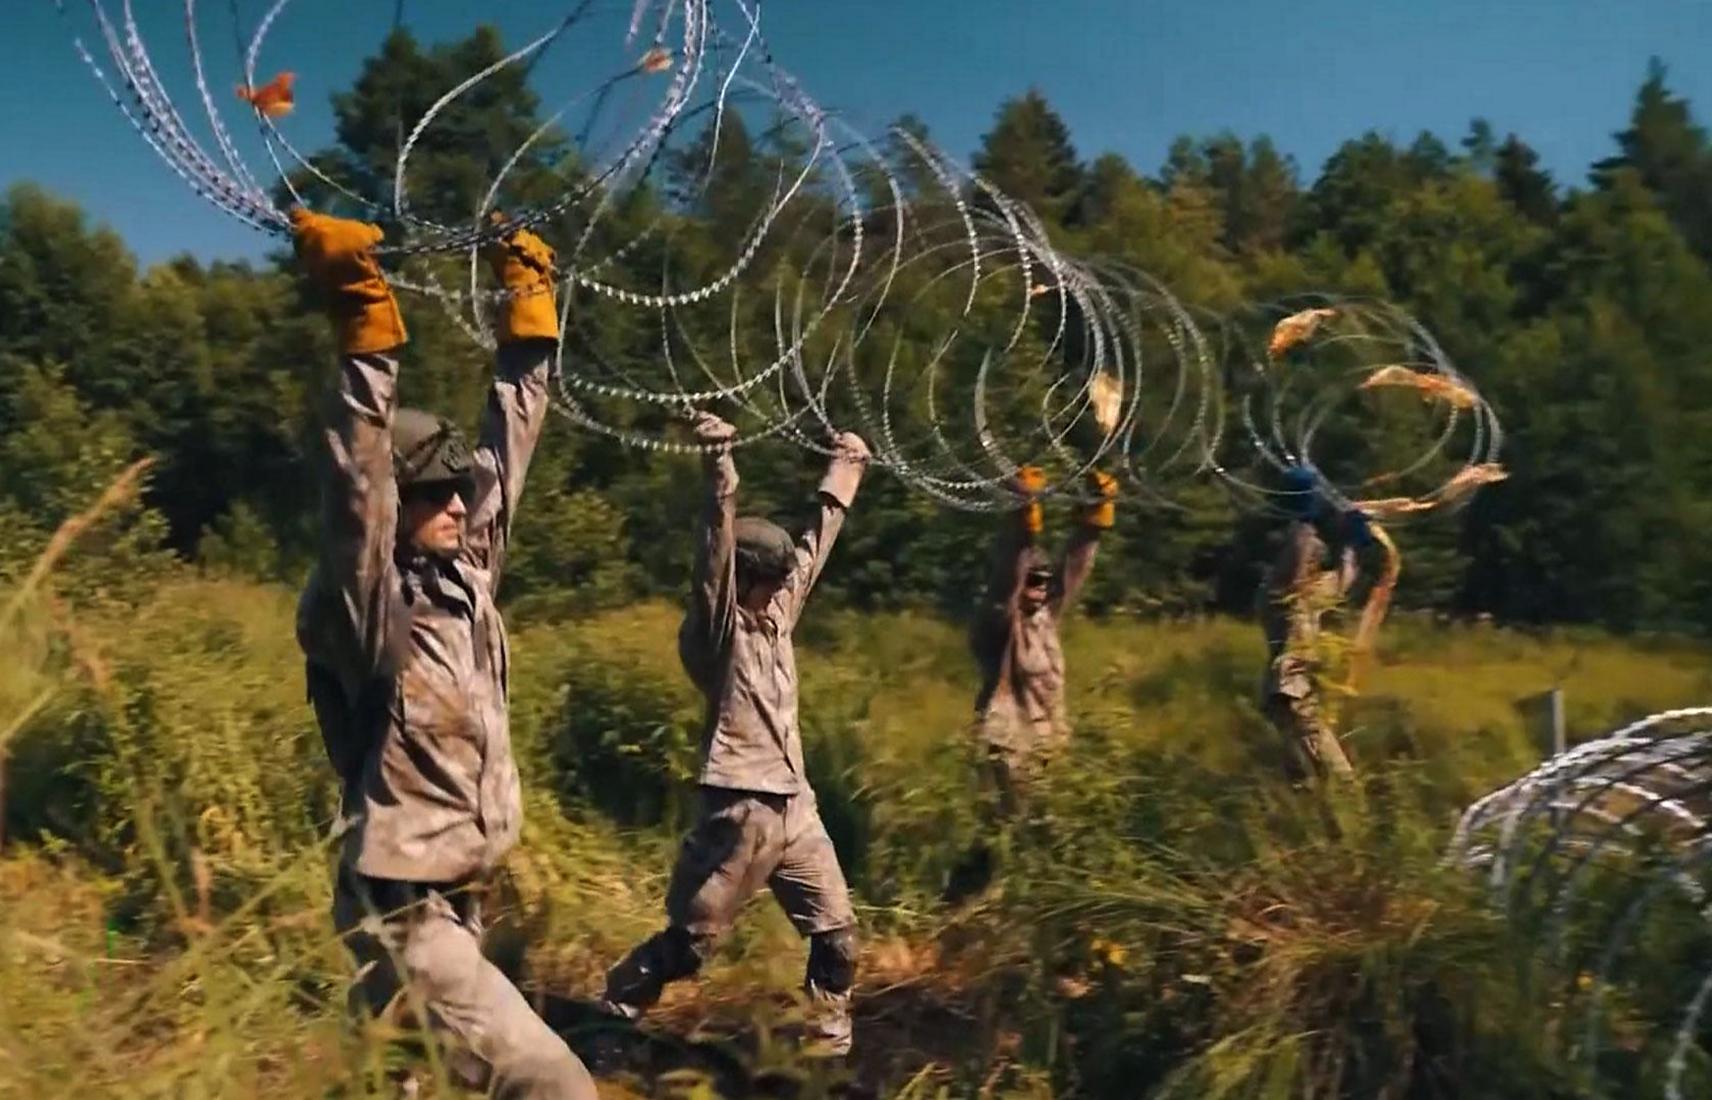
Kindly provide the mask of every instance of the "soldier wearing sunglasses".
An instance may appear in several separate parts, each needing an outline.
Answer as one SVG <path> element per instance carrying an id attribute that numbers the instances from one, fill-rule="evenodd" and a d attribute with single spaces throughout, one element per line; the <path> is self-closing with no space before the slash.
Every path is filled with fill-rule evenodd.
<path id="1" fill-rule="evenodd" d="M 299 604 L 298 639 L 306 657 L 308 689 L 330 760 L 341 783 L 341 852 L 334 893 L 334 924 L 360 963 L 352 1007 L 373 1012 L 408 1013 L 448 1041 L 458 1079 L 512 1100 L 595 1100 L 587 1069 L 480 950 L 482 887 L 518 838 L 523 805 L 508 727 L 509 654 L 505 626 L 493 603 L 524 478 L 548 409 L 548 372 L 559 334 L 550 249 L 530 232 L 516 232 L 489 256 L 509 296 L 500 310 L 497 365 L 477 443 L 472 450 L 449 420 L 397 405 L 398 351 L 407 340 L 400 312 L 371 250 L 383 238 L 379 228 L 298 210 L 292 216 L 299 263 L 328 297 L 342 358 L 324 424 L 325 456 L 319 558 Z"/>
<path id="2" fill-rule="evenodd" d="M 1065 670 L 1059 628 L 1092 571 L 1101 535 L 1115 522 L 1116 481 L 1108 474 L 1091 470 L 1087 483 L 1094 502 L 1077 509 L 1076 526 L 1056 563 L 1037 543 L 1044 526 L 1039 496 L 1046 482 L 1039 468 L 1026 465 L 1017 472 L 1014 489 L 1028 501 L 1024 509 L 1006 518 L 997 543 L 985 598 L 972 630 L 971 643 L 984 680 L 976 702 L 978 735 L 1002 815 L 1009 816 L 1039 771 L 1070 736 L 1064 701 Z"/>

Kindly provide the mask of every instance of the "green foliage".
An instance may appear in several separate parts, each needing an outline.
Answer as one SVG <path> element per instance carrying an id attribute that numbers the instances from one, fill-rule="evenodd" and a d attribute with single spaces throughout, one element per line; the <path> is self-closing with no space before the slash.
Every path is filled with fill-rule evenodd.
<path id="1" fill-rule="evenodd" d="M 1650 192 L 1654 193 L 1686 240 L 1703 258 L 1712 257 L 1712 153 L 1705 130 L 1694 122 L 1689 102 L 1671 93 L 1666 84 L 1667 71 L 1656 57 L 1649 62 L 1647 77 L 1637 94 L 1629 127 L 1616 135 L 1620 153 L 1594 166 L 1594 182 L 1604 188 L 1625 172 L 1636 172 Z"/>
<path id="2" fill-rule="evenodd" d="M 528 504 L 515 525 L 506 569 L 505 592 L 509 609 L 522 618 L 558 618 L 625 603 L 635 588 L 635 568 L 629 560 L 623 512 L 597 490 L 572 491 L 551 483 L 532 490 Z"/>
<path id="3" fill-rule="evenodd" d="M 861 1071 L 895 1090 L 925 1079 L 963 1096 L 989 1079 L 1020 1096 L 1457 1096 L 1469 1080 L 1491 1081 L 1492 1095 L 1584 1096 L 1549 1043 L 1560 1018 L 1524 977 L 1531 952 L 1438 856 L 1457 807 L 1538 759 L 1514 697 L 1570 676 L 1570 730 L 1582 736 L 1644 711 L 1701 699 L 1712 686 L 1704 649 L 1682 643 L 1623 644 L 1595 635 L 1549 638 L 1399 619 L 1387 632 L 1369 689 L 1349 710 L 1350 745 L 1368 782 L 1328 816 L 1283 784 L 1271 732 L 1252 705 L 1264 648 L 1252 624 L 1220 620 L 1170 625 L 1074 620 L 1066 637 L 1076 737 L 1007 841 L 998 884 L 972 906 L 946 912 L 938 895 L 980 830 L 969 720 L 975 682 L 960 628 L 920 613 L 810 611 L 800 643 L 809 774 L 856 893 L 868 945 L 857 1025 L 876 1037 Z M 13 852 L 0 861 L 0 1039 L 11 1055 L 0 1095 L 216 1096 L 264 1088 L 280 1096 L 359 1095 L 390 1057 L 383 1037 L 343 1032 L 339 1004 L 348 964 L 325 928 L 332 785 L 294 669 L 291 591 L 281 586 L 182 576 L 160 586 L 134 614 L 82 614 L 72 664 L 42 648 L 32 683 L 54 692 L 14 741 Z M 499 915 L 505 958 L 552 995 L 590 996 L 604 967 L 654 926 L 693 782 L 700 703 L 672 658 L 678 609 L 649 603 L 580 620 L 533 624 L 514 632 L 513 731 L 529 794 L 525 838 L 509 866 L 513 899 Z M 776 1011 L 775 994 L 794 985 L 803 950 L 784 921 L 764 905 L 750 911 L 700 986 L 674 996 L 659 1025 L 744 1028 Z M 906 1047 L 881 1041 L 900 1020 L 915 1020 Z"/>
<path id="4" fill-rule="evenodd" d="M 1712 146 L 1658 66 L 1649 71 L 1614 157 L 1596 166 L 1594 191 L 1561 195 L 1523 139 L 1476 120 L 1457 151 L 1427 134 L 1402 147 L 1373 132 L 1343 145 L 1310 182 L 1264 138 L 1180 138 L 1153 180 L 1110 153 L 1083 164 L 1063 120 L 1036 90 L 1003 104 L 974 162 L 996 185 L 1031 203 L 1067 246 L 1151 271 L 1192 305 L 1215 311 L 1311 289 L 1391 297 L 1417 314 L 1498 407 L 1511 481 L 1484 491 L 1464 514 L 1404 528 L 1401 606 L 1532 621 L 1700 631 L 1712 620 L 1712 462 L 1704 453 L 1712 386 L 1703 351 L 1712 341 L 1705 196 Z M 0 505 L 20 517 L 19 561 L 55 522 L 51 496 L 94 485 L 131 451 L 159 455 L 147 503 L 172 550 L 230 574 L 296 578 L 312 553 L 317 412 L 331 357 L 326 324 L 287 270 L 177 260 L 141 273 L 112 232 L 90 228 L 76 208 L 25 185 L 0 203 L 0 443 L 15 474 Z M 523 505 L 506 600 L 525 619 L 591 613 L 642 593 L 677 594 L 684 580 L 697 501 L 693 464 L 553 427 Z M 657 279 L 666 235 L 681 279 L 705 278 L 730 263 L 731 225 L 748 225 L 766 190 L 804 160 L 766 121 L 734 114 L 665 160 L 657 187 L 641 187 L 612 213 L 613 241 L 662 218 L 665 232 L 624 253 L 622 279 Z M 1266 532 L 1237 518 L 1212 482 L 1177 491 L 1172 512 L 1126 504 L 1089 594 L 1094 610 L 1247 611 Z M 821 600 L 863 607 L 969 607 L 991 533 L 980 516 L 952 515 L 876 474 L 826 578 Z M 503 44 L 486 28 L 459 43 L 429 47 L 397 32 L 335 103 L 339 139 L 319 163 L 360 194 L 385 198 L 404 125 L 444 90 L 501 55 Z M 448 220 L 467 216 L 495 162 L 534 126 L 539 104 L 516 73 L 460 99 L 417 158 L 420 212 Z M 473 425 L 484 398 L 487 363 L 429 301 L 406 301 L 411 333 L 402 396 Z M 568 369 L 611 373 L 658 356 L 658 332 L 631 314 L 576 300 L 565 349 Z M 879 349 L 924 358 L 960 299 L 906 271 L 898 296 L 910 309 L 878 317 L 855 370 L 877 378 Z M 813 476 L 794 447 L 777 443 L 744 453 L 744 509 L 796 517 L 809 499 Z M 1384 461 L 1420 444 L 1420 417 L 1399 419 L 1372 401 L 1329 430 L 1341 449 Z M 505 203 L 557 194 L 581 171 L 562 136 L 549 132 L 515 173 Z M 980 301 L 945 369 L 948 386 L 967 385 L 979 367 L 980 333 L 1008 325 L 1008 302 Z M 729 318 L 725 306 L 679 310 L 684 335 L 721 347 Z M 1037 395 L 1001 370 L 992 403 L 1001 435 Z M 762 331 L 771 289 L 743 276 L 741 300 Z M 950 438 L 971 435 L 966 408 L 942 408 Z M 712 179 L 695 178 L 693 164 L 717 151 Z M 1044 346 L 1031 332 L 1015 352 L 1022 361 Z M 810 179 L 804 210 L 821 201 L 822 180 Z M 924 410 L 896 409 L 907 435 Z"/>
<path id="5" fill-rule="evenodd" d="M 464 40 L 424 51 L 407 29 L 397 28 L 365 66 L 352 90 L 332 96 L 339 147 L 322 155 L 330 175 L 371 200 L 389 195 L 398 157 L 410 129 L 441 97 L 468 76 L 492 66 L 508 53 L 494 27 L 482 26 Z M 507 65 L 451 103 L 423 135 L 412 158 L 411 192 L 419 215 L 445 224 L 472 218 L 492 179 L 537 127 L 538 100 L 527 84 L 527 68 Z M 562 138 L 549 132 L 533 144 L 519 168 L 525 181 L 567 153 Z"/>
<path id="6" fill-rule="evenodd" d="M 677 667 L 673 633 L 678 615 L 667 607 L 649 606 L 639 610 L 592 620 L 587 635 L 580 632 L 556 650 L 549 678 L 560 702 L 556 711 L 545 714 L 535 745 L 522 754 L 542 762 L 542 779 L 572 812 L 585 805 L 624 825 L 680 825 L 692 807 L 688 795 L 698 770 L 702 710 L 700 700 Z"/>
<path id="7" fill-rule="evenodd" d="M 16 576 L 46 547 L 52 531 L 95 498 L 134 456 L 135 445 L 123 422 L 112 413 L 93 413 L 65 381 L 61 370 L 21 366 L 12 380 L 14 387 L 6 413 L 20 426 L 0 437 L 0 466 L 9 474 L 0 489 L 0 513 L 13 518 L 6 546 L 0 550 L 0 571 Z M 86 533 L 78 557 L 65 566 L 58 588 L 80 604 L 135 600 L 169 566 L 170 556 L 159 549 L 166 532 L 162 517 L 152 510 L 127 504 L 97 517 L 92 531 Z"/>
<path id="8" fill-rule="evenodd" d="M 1083 172 L 1070 138 L 1069 128 L 1037 89 L 1031 89 L 1021 97 L 1007 101 L 1000 109 L 993 129 L 983 139 L 982 146 L 974 160 L 974 168 L 1006 195 L 1024 202 L 1051 224 L 1061 224 L 1074 213 L 1083 187 Z"/>

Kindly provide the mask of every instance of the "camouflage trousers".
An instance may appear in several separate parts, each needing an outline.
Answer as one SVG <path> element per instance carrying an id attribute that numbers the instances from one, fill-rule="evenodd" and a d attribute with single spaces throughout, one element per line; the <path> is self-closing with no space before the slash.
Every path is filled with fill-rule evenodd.
<path id="1" fill-rule="evenodd" d="M 666 984 L 697 972 L 745 903 L 765 885 L 810 945 L 804 988 L 811 1005 L 810 1035 L 842 1054 L 851 1044 L 849 1001 L 857 963 L 855 918 L 843 872 L 811 791 L 788 796 L 703 787 L 700 819 L 684 839 L 666 897 L 667 928 L 644 942 L 608 973 L 605 999 L 608 1009 L 633 1018 L 657 1000 Z"/>
<path id="2" fill-rule="evenodd" d="M 1291 779 L 1298 782 L 1311 777 L 1324 780 L 1329 777 L 1348 778 L 1354 774 L 1348 755 L 1320 708 L 1316 691 L 1311 688 L 1298 693 L 1280 689 L 1268 692 L 1263 707 L 1266 717 L 1284 736 L 1287 742 L 1286 768 Z"/>
<path id="3" fill-rule="evenodd" d="M 1048 725 L 992 714 L 977 721 L 976 738 L 985 796 L 989 803 L 989 814 L 1000 821 L 1016 817 L 1026 802 L 1030 792 L 1055 757 L 1063 751 L 1069 740 L 1069 731 L 1059 723 Z"/>
<path id="4" fill-rule="evenodd" d="M 941 899 L 953 907 L 987 890 L 1007 860 L 1015 829 L 1026 827 L 1025 814 L 1035 787 L 1053 760 L 1065 750 L 1071 733 L 1065 723 L 1032 723 L 1015 718 L 1009 711 L 996 707 L 977 719 L 973 733 L 975 765 L 980 782 L 978 813 L 979 832 L 971 845 L 949 870 Z"/>
<path id="5" fill-rule="evenodd" d="M 476 895 L 427 885 L 371 878 L 341 866 L 335 890 L 333 913 L 335 926 L 359 962 L 359 977 L 351 996 L 354 1011 L 425 1017 L 430 1029 L 448 1042 L 448 1065 L 461 1084 L 481 1088 L 500 1100 L 598 1100 L 596 1089 L 583 1063 L 531 1008 L 518 989 L 481 953 L 480 901 Z"/>

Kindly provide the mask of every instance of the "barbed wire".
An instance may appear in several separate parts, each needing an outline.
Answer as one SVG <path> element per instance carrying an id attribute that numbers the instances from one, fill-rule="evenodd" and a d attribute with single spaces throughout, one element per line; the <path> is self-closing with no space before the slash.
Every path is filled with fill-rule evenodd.
<path id="1" fill-rule="evenodd" d="M 1564 984 L 1563 1003 L 1586 1015 L 1582 1027 L 1564 1040 L 1574 1058 L 1597 1073 L 1602 1050 L 1611 1044 L 1610 994 L 1626 989 L 1625 1013 L 1654 1021 L 1653 1011 L 1675 1013 L 1663 1075 L 1663 1094 L 1671 1100 L 1704 1093 L 1709 1086 L 1702 1023 L 1712 987 L 1712 968 L 1703 961 L 1712 939 L 1712 878 L 1712 707 L 1690 707 L 1654 714 L 1569 750 L 1470 805 L 1460 818 L 1446 857 L 1454 864 L 1483 874 L 1494 901 L 1538 936 L 1540 955 Z M 1624 969 L 1626 963 L 1652 976 L 1687 972 L 1693 983 L 1676 982 L 1671 989 L 1645 988 Z"/>
<path id="2" fill-rule="evenodd" d="M 493 318 L 512 292 L 484 284 L 480 254 L 526 228 L 560 245 L 554 278 L 564 339 L 554 368 L 554 400 L 573 422 L 637 448 L 688 454 L 704 449 L 675 427 L 696 406 L 729 414 L 744 440 L 774 439 L 825 454 L 835 425 L 853 425 L 870 439 L 875 463 L 948 508 L 1002 512 L 1022 503 L 1011 487 L 1019 465 L 1043 467 L 1049 496 L 1090 501 L 1084 477 L 1095 469 L 1120 473 L 1124 494 L 1154 507 L 1178 507 L 1187 486 L 1213 478 L 1243 507 L 1280 513 L 1279 474 L 1296 465 L 1313 471 L 1332 502 L 1401 518 L 1456 507 L 1496 473 L 1502 434 L 1492 410 L 1424 327 L 1386 302 L 1308 296 L 1207 317 L 1183 304 L 1158 278 L 1128 265 L 1068 256 L 1036 213 L 905 125 L 871 136 L 820 105 L 771 53 L 758 0 L 637 0 L 624 11 L 576 0 L 526 40 L 443 89 L 401 131 L 390 162 L 318 163 L 287 136 L 281 112 L 242 103 L 274 182 L 221 111 L 202 24 L 216 14 L 196 0 L 182 0 L 190 82 L 208 131 L 200 138 L 167 90 L 130 0 L 82 0 L 97 50 L 74 27 L 73 46 L 139 134 L 178 177 L 220 211 L 270 235 L 288 235 L 287 204 L 353 207 L 386 227 L 381 254 L 394 287 L 441 308 L 475 345 L 493 347 Z M 502 73 L 524 80 L 574 71 L 578 82 L 499 156 L 471 211 L 455 214 L 417 187 L 463 108 Z M 290 0 L 267 0 L 246 36 L 242 0 L 224 4 L 243 89 L 257 89 L 263 54 L 297 9 Z M 1409 454 L 1352 449 L 1364 416 L 1398 421 L 1397 389 L 1423 396 Z M 653 332 L 654 345 L 597 351 L 602 331 Z M 1305 313 L 1316 322 L 1280 351 L 1277 335 Z M 570 157 L 560 127 L 580 121 Z M 573 40 L 583 54 L 560 66 Z M 53 0 L 70 24 L 69 0 Z"/>

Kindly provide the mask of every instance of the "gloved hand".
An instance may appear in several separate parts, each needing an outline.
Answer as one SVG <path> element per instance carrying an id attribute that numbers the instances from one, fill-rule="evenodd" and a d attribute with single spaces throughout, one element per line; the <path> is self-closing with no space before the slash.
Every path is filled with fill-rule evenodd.
<path id="1" fill-rule="evenodd" d="M 341 352 L 349 355 L 387 351 L 406 343 L 407 337 L 397 303 L 370 249 L 385 236 L 376 225 L 332 217 L 296 207 L 290 213 L 296 253 L 306 274 L 329 296 Z"/>
<path id="2" fill-rule="evenodd" d="M 819 492 L 830 497 L 846 510 L 851 506 L 871 455 L 867 443 L 854 433 L 845 431 L 838 434 L 833 441 L 833 457 L 819 487 Z"/>
<path id="3" fill-rule="evenodd" d="M 709 445 L 730 443 L 736 437 L 736 430 L 731 424 L 714 414 L 699 410 L 692 412 L 691 429 L 698 443 Z"/>
<path id="4" fill-rule="evenodd" d="M 1084 507 L 1079 518 L 1084 526 L 1100 530 L 1109 530 L 1115 524 L 1115 500 L 1117 495 L 1118 485 L 1115 477 L 1102 471 L 1090 470 L 1086 476 L 1086 482 L 1089 492 L 1100 498 L 1097 502 Z"/>
<path id="5" fill-rule="evenodd" d="M 1046 486 L 1045 472 L 1039 467 L 1028 464 L 1019 467 L 1013 479 L 1013 490 L 1029 500 L 1022 514 L 1023 526 L 1030 536 L 1040 534 L 1044 526 L 1043 510 L 1037 496 Z"/>
<path id="6" fill-rule="evenodd" d="M 559 330 L 553 269 L 556 254 L 540 237 L 526 229 L 519 229 L 486 250 L 485 254 L 496 277 L 511 295 L 504 303 L 499 318 L 499 339 L 504 342 L 527 339 L 558 339 Z M 504 216 L 496 211 L 489 217 L 494 223 L 504 222 Z"/>

